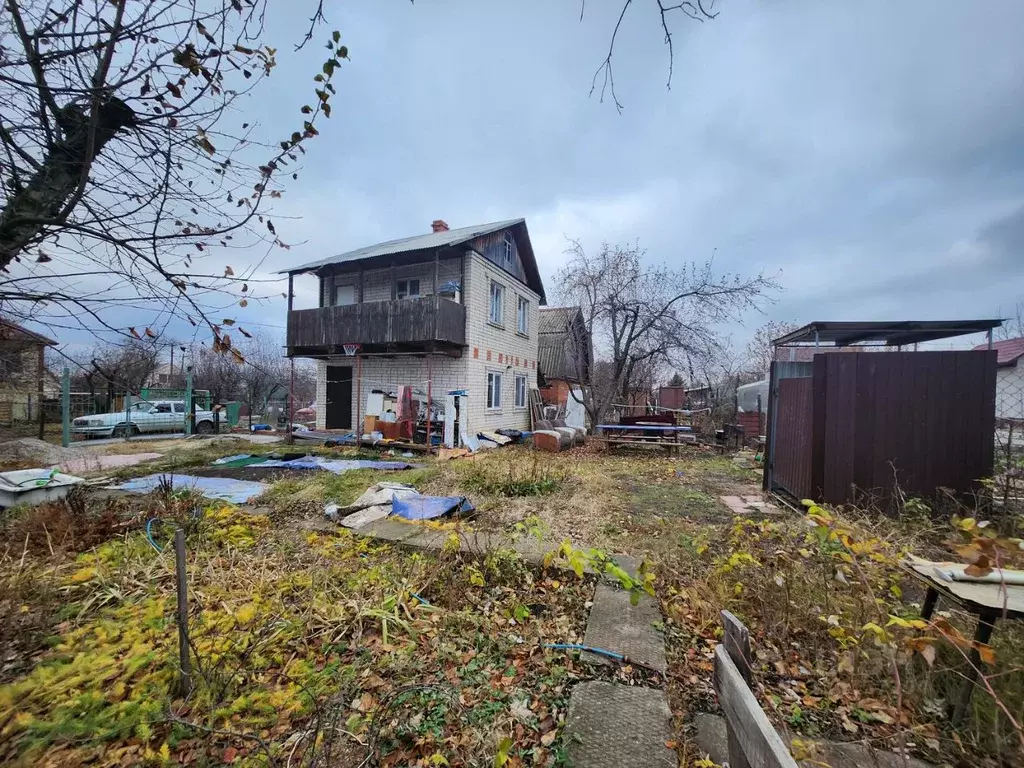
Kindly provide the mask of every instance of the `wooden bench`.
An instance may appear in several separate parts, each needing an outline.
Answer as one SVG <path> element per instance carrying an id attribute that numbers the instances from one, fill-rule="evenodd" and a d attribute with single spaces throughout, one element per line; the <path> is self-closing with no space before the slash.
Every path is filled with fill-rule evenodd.
<path id="1" fill-rule="evenodd" d="M 752 681 L 752 659 L 747 628 L 729 611 L 721 611 L 724 630 L 723 641 L 716 647 L 714 660 L 715 672 L 714 686 L 720 705 L 726 714 L 729 761 L 730 768 L 798 768 L 797 764 L 750 689 Z"/>

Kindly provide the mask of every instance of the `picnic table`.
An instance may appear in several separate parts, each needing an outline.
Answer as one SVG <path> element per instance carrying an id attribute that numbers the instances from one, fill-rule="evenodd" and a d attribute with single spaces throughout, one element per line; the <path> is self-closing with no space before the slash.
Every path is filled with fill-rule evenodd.
<path id="1" fill-rule="evenodd" d="M 644 445 L 666 447 L 670 453 L 686 443 L 694 442 L 693 430 L 691 426 L 667 425 L 663 423 L 639 421 L 631 424 L 605 424 L 597 425 L 597 440 L 604 442 L 606 446 L 623 445 Z"/>
<path id="2" fill-rule="evenodd" d="M 941 597 L 956 603 L 978 617 L 974 641 L 976 645 L 969 653 L 969 664 L 964 673 L 964 680 L 949 717 L 954 725 L 962 721 L 968 710 L 973 691 L 982 661 L 977 645 L 987 645 L 999 618 L 1024 620 L 1024 586 L 1009 583 L 947 580 L 938 574 L 951 569 L 963 568 L 963 564 L 944 562 L 935 562 L 911 556 L 903 565 L 903 569 L 927 588 L 920 616 L 929 621 Z"/>

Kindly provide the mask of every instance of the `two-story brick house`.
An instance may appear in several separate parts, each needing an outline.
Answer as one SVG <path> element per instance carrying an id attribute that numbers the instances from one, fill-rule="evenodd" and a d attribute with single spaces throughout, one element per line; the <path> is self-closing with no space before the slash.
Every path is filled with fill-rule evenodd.
<path id="1" fill-rule="evenodd" d="M 465 390 L 467 406 L 465 415 L 472 432 L 509 428 L 529 429 L 529 390 L 536 388 L 538 347 L 538 307 L 547 301 L 524 218 L 451 230 L 444 221 L 434 221 L 430 233 L 382 243 L 287 270 L 291 298 L 296 274 L 313 273 L 320 279 L 319 308 L 294 310 L 289 297 L 287 355 L 317 359 L 317 428 L 322 429 L 358 429 L 371 392 L 391 392 L 400 385 L 412 386 L 421 397 L 429 390 L 434 403 L 443 402 L 446 391 Z M 360 361 L 344 354 L 344 344 L 358 344 Z"/>

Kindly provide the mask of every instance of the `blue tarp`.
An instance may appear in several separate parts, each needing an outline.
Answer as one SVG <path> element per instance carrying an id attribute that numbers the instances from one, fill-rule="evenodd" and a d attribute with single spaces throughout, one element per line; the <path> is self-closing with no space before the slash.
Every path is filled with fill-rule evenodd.
<path id="1" fill-rule="evenodd" d="M 413 469 L 414 465 L 405 462 L 369 460 L 337 460 L 314 456 L 308 456 L 303 458 L 288 460 L 277 460 L 271 459 L 254 466 L 262 468 L 321 469 L 340 474 L 347 471 L 363 469 L 396 470 Z"/>
<path id="2" fill-rule="evenodd" d="M 406 519 L 415 520 L 429 519 L 439 517 L 449 513 L 465 514 L 474 510 L 472 503 L 464 497 L 438 497 L 414 495 L 405 498 L 393 497 L 392 502 L 392 514 Z"/>
<path id="3" fill-rule="evenodd" d="M 157 489 L 165 478 L 176 489 L 195 489 L 207 498 L 225 500 L 237 504 L 243 504 L 266 491 L 268 486 L 262 483 L 238 480 L 227 478 L 202 477 L 180 474 L 154 474 L 147 476 L 133 479 L 114 487 L 119 490 L 141 493 L 148 493 Z"/>

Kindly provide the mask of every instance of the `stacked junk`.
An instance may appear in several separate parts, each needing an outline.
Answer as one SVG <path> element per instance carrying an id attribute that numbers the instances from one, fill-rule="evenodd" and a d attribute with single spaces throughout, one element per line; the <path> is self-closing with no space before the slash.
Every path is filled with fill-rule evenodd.
<path id="1" fill-rule="evenodd" d="M 584 442 L 585 432 L 582 406 L 576 403 L 559 406 L 544 405 L 537 390 L 529 390 L 531 430 L 508 429 L 486 430 L 472 429 L 469 420 L 468 391 L 459 389 L 447 391 L 440 398 L 419 387 L 403 385 L 387 389 L 375 388 L 368 392 L 357 420 L 362 428 L 361 433 L 322 432 L 311 430 L 294 432 L 296 440 L 318 441 L 327 445 L 365 445 L 409 451 L 427 451 L 437 448 L 441 458 L 456 458 L 514 443 L 530 442 L 538 449 L 554 452 L 568 449 Z"/>

